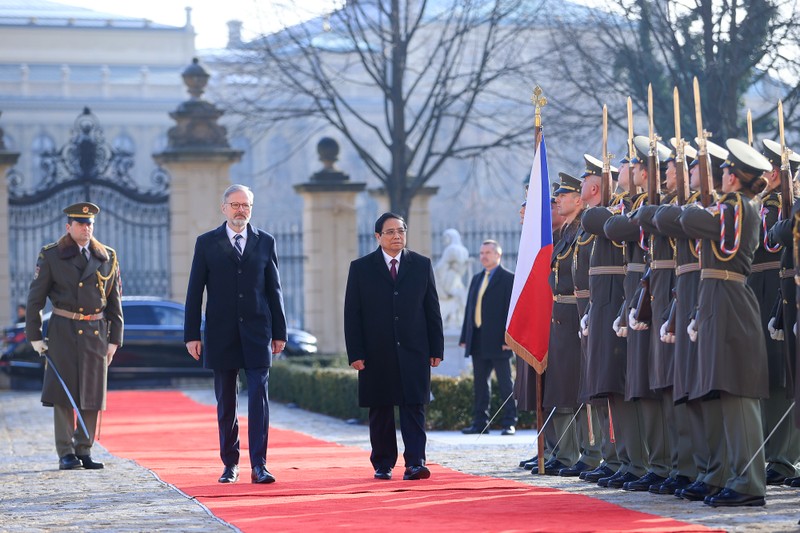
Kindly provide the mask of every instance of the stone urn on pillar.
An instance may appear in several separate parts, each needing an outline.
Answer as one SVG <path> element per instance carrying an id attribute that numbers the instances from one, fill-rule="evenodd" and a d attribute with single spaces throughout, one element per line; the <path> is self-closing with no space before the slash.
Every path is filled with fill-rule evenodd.
<path id="1" fill-rule="evenodd" d="M 184 300 L 193 251 L 193 245 L 197 236 L 221 224 L 222 216 L 220 212 L 222 194 L 230 184 L 229 167 L 240 160 L 243 152 L 231 148 L 228 142 L 226 128 L 216 122 L 225 113 L 202 97 L 210 76 L 195 58 L 182 74 L 190 98 L 179 105 L 169 116 L 177 123 L 168 132 L 168 146 L 164 151 L 152 155 L 154 160 L 168 171 L 170 178 L 170 211 L 171 223 L 170 252 L 172 298 L 180 301 Z"/>
<path id="2" fill-rule="evenodd" d="M 336 168 L 335 163 L 338 159 L 339 145 L 333 138 L 325 137 L 318 142 L 317 151 L 324 168 L 311 176 L 308 182 L 296 185 L 295 189 L 303 199 L 304 306 L 305 310 L 304 327 L 317 337 L 320 353 L 341 353 L 345 351 L 343 324 L 344 294 L 350 262 L 358 256 L 358 235 L 356 217 L 356 195 L 365 190 L 366 184 L 352 182 L 347 174 Z"/>

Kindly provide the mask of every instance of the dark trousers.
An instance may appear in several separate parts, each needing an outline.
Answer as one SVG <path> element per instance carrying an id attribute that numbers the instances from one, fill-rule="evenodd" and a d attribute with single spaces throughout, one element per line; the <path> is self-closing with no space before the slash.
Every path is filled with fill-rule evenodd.
<path id="1" fill-rule="evenodd" d="M 370 440 L 372 448 L 370 459 L 374 469 L 385 468 L 393 468 L 397 461 L 398 453 L 395 424 L 394 406 L 369 407 L 369 418 Z M 424 465 L 426 461 L 425 450 L 426 446 L 425 417 L 424 405 L 420 404 L 399 405 L 400 428 L 404 446 L 404 459 L 406 467 Z"/>
<path id="2" fill-rule="evenodd" d="M 512 395 L 514 386 L 511 374 L 511 357 L 493 358 L 483 358 L 473 354 L 474 399 L 473 426 L 483 428 L 488 422 L 490 418 L 491 392 L 491 374 L 493 369 L 497 378 L 501 400 L 504 400 Z M 517 422 L 517 410 L 515 398 L 511 397 L 505 405 L 501 422 L 502 427 L 514 426 Z M 476 334 L 473 339 L 477 338 Z"/>
<path id="3" fill-rule="evenodd" d="M 237 413 L 239 385 L 238 379 L 239 369 L 214 370 L 214 383 L 217 402 L 217 411 L 220 445 L 220 458 L 226 466 L 238 465 L 240 455 L 239 428 Z M 251 467 L 265 466 L 268 437 L 269 417 L 268 383 L 269 368 L 245 369 L 248 391 L 248 442 Z"/>

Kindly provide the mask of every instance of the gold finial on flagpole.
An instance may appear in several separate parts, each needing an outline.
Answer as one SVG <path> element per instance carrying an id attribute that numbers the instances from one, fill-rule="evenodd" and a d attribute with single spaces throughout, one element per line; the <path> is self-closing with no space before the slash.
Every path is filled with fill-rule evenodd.
<path id="1" fill-rule="evenodd" d="M 540 86 L 536 85 L 533 90 L 531 98 L 531 102 L 535 107 L 535 128 L 541 128 L 541 108 L 547 104 L 547 99 L 543 96 L 543 92 Z"/>

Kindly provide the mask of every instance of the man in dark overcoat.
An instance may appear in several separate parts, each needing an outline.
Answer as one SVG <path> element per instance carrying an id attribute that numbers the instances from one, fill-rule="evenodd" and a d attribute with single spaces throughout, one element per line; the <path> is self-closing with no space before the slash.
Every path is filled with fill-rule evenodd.
<path id="1" fill-rule="evenodd" d="M 405 472 L 403 478 L 407 480 L 425 479 L 431 476 L 426 463 L 425 405 L 430 401 L 430 368 L 440 365 L 444 349 L 443 326 L 432 266 L 430 259 L 405 248 L 407 227 L 403 217 L 393 213 L 383 213 L 375 223 L 375 236 L 379 246 L 375 251 L 351 263 L 346 288 L 344 311 L 344 326 L 346 346 L 350 365 L 359 372 L 358 385 L 359 405 L 369 408 L 370 441 L 372 448 L 370 459 L 375 470 L 375 479 L 390 479 L 398 456 L 395 428 L 394 406 L 399 406 L 400 427 L 404 445 Z"/>
<path id="2" fill-rule="evenodd" d="M 87 469 L 102 469 L 103 463 L 92 460 L 91 455 L 99 412 L 106 408 L 107 368 L 123 338 L 123 321 L 118 260 L 114 250 L 102 244 L 93 237 L 94 218 L 99 212 L 99 207 L 88 202 L 81 202 L 63 209 L 67 217 L 66 234 L 55 243 L 46 245 L 39 253 L 35 274 L 29 290 L 26 315 L 26 337 L 40 354 L 48 353 L 76 404 L 88 431 L 88 435 L 76 424 L 72 405 L 51 365 L 46 365 L 41 399 L 43 404 L 54 408 L 55 443 L 59 459 L 59 469 L 68 470 L 82 466 Z M 53 307 L 48 326 L 48 339 L 43 338 L 41 312 L 49 298 Z"/>
<path id="3" fill-rule="evenodd" d="M 285 346 L 287 332 L 275 241 L 272 235 L 254 227 L 249 223 L 253 204 L 253 192 L 245 185 L 232 185 L 224 192 L 221 209 L 227 220 L 220 227 L 197 237 L 187 291 L 184 337 L 189 354 L 198 361 L 202 354 L 204 368 L 213 369 L 220 444 L 220 457 L 225 467 L 219 483 L 232 483 L 238 480 L 240 450 L 237 414 L 239 371 L 244 368 L 247 381 L 248 401 L 248 439 L 252 483 L 272 483 L 276 479 L 266 468 L 269 420 L 268 380 L 273 354 L 278 355 Z M 201 339 L 202 306 L 204 291 L 206 295 L 204 345 Z"/>
<path id="4" fill-rule="evenodd" d="M 503 435 L 514 435 L 517 416 L 517 407 L 513 395 L 513 380 L 511 374 L 511 357 L 513 353 L 505 343 L 505 328 L 513 285 L 514 275 L 501 265 L 502 249 L 495 240 L 486 240 L 481 245 L 479 259 L 483 268 L 473 278 L 470 285 L 459 345 L 465 348 L 465 356 L 472 356 L 474 385 L 474 403 L 472 425 L 461 430 L 466 434 L 478 434 L 484 431 L 490 416 L 491 390 L 491 374 L 493 369 L 497 378 L 501 399 L 506 399 L 501 422 Z"/>

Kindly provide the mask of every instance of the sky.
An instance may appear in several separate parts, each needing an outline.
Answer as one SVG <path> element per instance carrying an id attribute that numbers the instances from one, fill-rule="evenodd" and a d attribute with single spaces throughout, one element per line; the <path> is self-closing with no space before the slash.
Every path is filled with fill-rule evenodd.
<path id="1" fill-rule="evenodd" d="M 59 3 L 86 8 L 106 13 L 148 19 L 154 22 L 182 27 L 186 20 L 186 7 L 192 7 L 191 18 L 196 34 L 196 48 L 200 49 L 225 47 L 228 37 L 227 22 L 234 19 L 243 21 L 243 37 L 277 29 L 281 26 L 281 21 L 294 23 L 303 18 L 309 18 L 319 13 L 332 10 L 337 4 L 337 0 L 300 0 L 293 3 L 303 8 L 288 9 L 286 5 L 292 3 L 288 0 L 52 0 Z"/>

